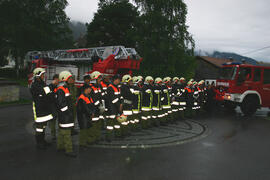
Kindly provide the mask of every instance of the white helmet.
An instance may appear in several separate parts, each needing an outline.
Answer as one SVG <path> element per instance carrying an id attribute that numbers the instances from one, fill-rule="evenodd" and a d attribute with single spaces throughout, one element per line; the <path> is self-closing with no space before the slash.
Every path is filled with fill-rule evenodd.
<path id="1" fill-rule="evenodd" d="M 193 83 L 194 82 L 190 81 L 186 84 L 189 86 L 193 85 Z"/>
<path id="2" fill-rule="evenodd" d="M 122 78 L 122 82 L 127 82 L 127 83 L 132 80 L 132 77 L 131 76 L 127 74 L 126 76 L 125 74 Z"/>
<path id="3" fill-rule="evenodd" d="M 62 81 L 67 81 L 71 76 L 72 78 L 72 76 L 71 72 L 67 71 L 62 71 L 59 75 L 59 80 Z"/>
<path id="4" fill-rule="evenodd" d="M 164 83 L 167 83 L 171 81 L 171 78 L 169 77 L 165 77 L 163 80 Z"/>
<path id="5" fill-rule="evenodd" d="M 127 120 L 127 116 L 123 115 L 119 116 L 116 118 L 119 123 L 125 122 Z"/>
<path id="6" fill-rule="evenodd" d="M 141 76 L 137 76 L 139 79 L 139 81 L 143 81 L 143 77 Z"/>
<path id="7" fill-rule="evenodd" d="M 202 81 L 199 81 L 198 85 L 202 85 L 206 82 L 204 80 L 200 80 Z"/>
<path id="8" fill-rule="evenodd" d="M 159 77 L 158 76 L 155 80 L 155 83 L 158 84 L 162 82 L 162 79 Z"/>
<path id="9" fill-rule="evenodd" d="M 185 79 L 186 78 L 182 77 L 180 79 L 181 83 L 183 81 L 185 81 Z"/>
<path id="10" fill-rule="evenodd" d="M 33 74 L 35 77 L 39 77 L 46 72 L 44 68 L 35 68 L 33 72 Z"/>
<path id="11" fill-rule="evenodd" d="M 181 80 L 177 77 L 174 77 L 173 80 L 175 82 Z"/>
<path id="12" fill-rule="evenodd" d="M 155 80 L 152 78 L 154 77 L 149 76 L 148 75 L 145 79 L 145 82 L 149 82 L 148 83 Z"/>
<path id="13" fill-rule="evenodd" d="M 90 76 L 92 80 L 94 79 L 98 79 L 101 75 L 102 74 L 98 71 L 93 71 L 95 72 L 92 72 Z"/>
<path id="14" fill-rule="evenodd" d="M 140 80 L 140 78 L 136 76 L 135 75 L 132 79 L 134 83 L 138 83 Z"/>

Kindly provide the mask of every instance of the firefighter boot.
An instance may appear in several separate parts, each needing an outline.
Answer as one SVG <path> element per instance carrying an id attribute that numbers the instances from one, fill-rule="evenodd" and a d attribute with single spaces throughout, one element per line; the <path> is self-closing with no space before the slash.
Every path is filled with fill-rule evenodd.
<path id="1" fill-rule="evenodd" d="M 35 139 L 36 137 L 36 145 L 37 149 L 45 150 L 47 147 L 45 143 L 44 142 L 44 136 L 46 135 L 39 133 L 41 134 L 36 134 Z"/>
<path id="2" fill-rule="evenodd" d="M 114 126 L 113 119 L 109 118 L 106 120 L 106 133 L 105 138 L 107 142 L 111 142 L 113 138 L 114 132 Z"/>
<path id="3" fill-rule="evenodd" d="M 123 129 L 120 124 L 119 122 L 116 122 L 114 126 L 114 129 L 115 137 L 122 138 L 123 136 Z"/>
<path id="4" fill-rule="evenodd" d="M 141 118 L 141 125 L 142 129 L 146 129 L 147 127 L 147 120 L 148 120 L 146 112 L 143 112 Z"/>

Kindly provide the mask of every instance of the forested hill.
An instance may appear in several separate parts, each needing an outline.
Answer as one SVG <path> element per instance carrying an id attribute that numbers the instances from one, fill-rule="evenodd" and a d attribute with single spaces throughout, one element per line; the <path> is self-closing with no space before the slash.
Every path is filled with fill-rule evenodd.
<path id="1" fill-rule="evenodd" d="M 259 63 L 255 60 L 251 58 L 244 56 L 234 53 L 224 52 L 215 51 L 212 53 L 205 52 L 199 51 L 201 52 L 197 52 L 194 54 L 201 56 L 199 55 L 212 57 L 216 58 L 227 59 L 230 59 L 231 58 L 237 61 L 242 62 L 244 59 L 247 63 L 251 64 L 254 64 L 255 65 Z"/>

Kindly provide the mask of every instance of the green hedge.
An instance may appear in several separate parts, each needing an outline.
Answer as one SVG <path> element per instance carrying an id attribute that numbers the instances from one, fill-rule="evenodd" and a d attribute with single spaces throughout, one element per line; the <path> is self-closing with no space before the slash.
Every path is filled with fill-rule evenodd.
<path id="1" fill-rule="evenodd" d="M 15 69 L 13 68 L 9 68 L 5 69 L 0 69 L 0 77 L 2 77 L 10 79 L 10 78 L 13 79 L 18 79 L 16 78 L 23 79 L 27 79 L 27 77 L 28 71 L 26 70 L 19 70 L 19 74 L 18 74 L 19 76 L 17 77 L 17 74 Z"/>
<path id="2" fill-rule="evenodd" d="M 19 75 L 17 76 L 16 70 L 12 68 L 8 68 L 10 69 L 0 69 L 0 78 L 5 78 L 9 80 L 15 81 L 16 82 L 20 85 L 26 87 L 28 86 L 28 76 L 27 78 L 28 71 L 26 70 L 19 70 Z"/>

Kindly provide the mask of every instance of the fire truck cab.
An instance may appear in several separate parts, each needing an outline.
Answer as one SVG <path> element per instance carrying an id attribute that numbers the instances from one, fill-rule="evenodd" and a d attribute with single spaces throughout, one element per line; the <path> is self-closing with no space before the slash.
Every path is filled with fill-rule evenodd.
<path id="1" fill-rule="evenodd" d="M 81 49 L 55 50 L 51 51 L 32 51 L 27 53 L 26 58 L 28 61 L 29 65 L 28 84 L 31 85 L 33 78 L 33 69 L 40 67 L 46 69 L 46 75 L 45 79 L 48 84 L 52 81 L 54 75 L 58 74 L 62 71 L 67 70 L 71 72 L 75 77 L 77 87 L 78 86 L 83 83 L 83 76 L 90 73 L 94 71 L 99 71 L 102 75 L 107 76 L 112 76 L 116 74 L 125 75 L 123 74 L 128 74 L 132 75 L 133 70 L 138 70 L 140 66 L 142 59 L 138 54 L 134 48 L 126 48 L 123 46 L 108 46 L 106 47 L 85 48 Z"/>
<path id="2" fill-rule="evenodd" d="M 218 99 L 221 101 L 224 101 L 224 105 L 227 107 L 234 108 L 239 105 L 241 110 L 244 115 L 252 115 L 256 112 L 258 108 L 262 107 L 266 107 L 270 108 L 270 66 L 249 65 L 247 64 L 233 63 L 230 64 L 224 64 L 221 73 L 221 77 L 217 81 L 217 85 L 216 83 L 218 89 L 222 89 L 222 98 Z"/>

